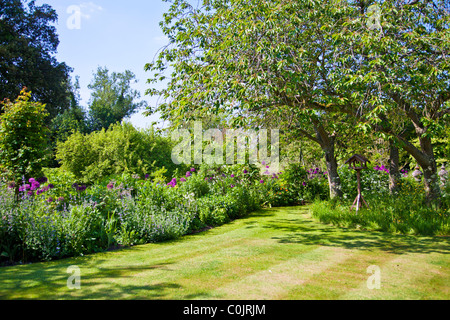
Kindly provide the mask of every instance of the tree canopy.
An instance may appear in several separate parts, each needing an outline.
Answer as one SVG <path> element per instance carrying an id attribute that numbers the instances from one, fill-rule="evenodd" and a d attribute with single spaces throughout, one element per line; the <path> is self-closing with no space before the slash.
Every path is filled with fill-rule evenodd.
<path id="1" fill-rule="evenodd" d="M 59 44 L 58 36 L 53 25 L 57 20 L 57 14 L 48 4 L 37 6 L 34 1 L 6 0 L 0 0 L 0 99 L 15 99 L 25 86 L 32 92 L 31 99 L 46 104 L 48 113 L 52 119 L 68 107 L 70 98 L 69 75 L 72 70 L 65 63 L 57 61 L 54 55 Z"/>
<path id="2" fill-rule="evenodd" d="M 206 0 L 197 6 L 186 0 L 175 0 L 161 23 L 162 29 L 170 41 L 153 62 L 147 64 L 146 69 L 153 72 L 149 84 L 165 80 L 169 81 L 167 87 L 160 89 L 150 88 L 147 94 L 160 96 L 162 101 L 154 110 L 176 123 L 187 117 L 194 118 L 205 112 L 226 111 L 235 116 L 235 124 L 241 125 L 251 120 L 251 115 L 293 113 L 310 121 L 318 117 L 318 123 L 330 113 L 341 113 L 351 122 L 357 120 L 361 132 L 375 131 L 380 137 L 405 150 L 423 167 L 426 178 L 426 190 L 431 200 L 438 198 L 435 160 L 431 137 L 439 135 L 448 123 L 449 105 L 449 17 L 448 4 L 445 0 L 425 1 L 409 1 L 403 0 L 369 1 L 326 0 L 288 1 Z M 420 140 L 420 148 L 414 147 L 412 141 L 415 137 Z M 314 110 L 314 117 L 309 116 L 301 110 Z M 336 131 L 327 133 L 328 138 L 340 134 Z"/>
<path id="3" fill-rule="evenodd" d="M 109 126 L 129 117 L 141 109 L 147 106 L 146 101 L 135 101 L 140 98 L 140 93 L 136 90 L 132 89 L 131 85 L 137 81 L 135 76 L 131 71 L 127 70 L 121 73 L 112 72 L 110 75 L 108 68 L 99 67 L 91 83 L 88 87 L 92 90 L 88 116 L 90 132 L 109 128 Z"/>

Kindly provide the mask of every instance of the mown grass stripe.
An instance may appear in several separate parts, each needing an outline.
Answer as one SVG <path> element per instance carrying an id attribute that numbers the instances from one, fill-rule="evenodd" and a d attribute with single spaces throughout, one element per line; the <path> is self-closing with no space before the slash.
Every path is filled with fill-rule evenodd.
<path id="1" fill-rule="evenodd" d="M 270 209 L 255 213 L 248 217 L 208 231 L 165 243 L 144 245 L 122 250 L 46 263 L 0 268 L 0 299 L 6 299 L 338 299 L 449 299 L 450 252 L 449 239 L 444 237 L 417 237 L 339 228 L 319 223 L 310 217 L 306 207 Z M 382 290 L 369 290 L 366 283 L 369 275 L 366 270 L 369 265 L 378 265 L 381 269 Z M 81 268 L 81 290 L 71 291 L 66 286 L 68 275 L 66 270 L 72 264 Z"/>

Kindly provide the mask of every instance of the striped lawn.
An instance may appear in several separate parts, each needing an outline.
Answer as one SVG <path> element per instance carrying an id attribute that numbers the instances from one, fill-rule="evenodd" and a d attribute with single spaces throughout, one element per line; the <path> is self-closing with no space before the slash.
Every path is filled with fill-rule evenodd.
<path id="1" fill-rule="evenodd" d="M 214 229 L 165 243 L 144 245 L 116 251 L 46 263 L 0 268 L 0 299 L 216 299 L 244 300 L 341 299 L 450 299 L 450 242 L 448 237 L 416 237 L 338 228 L 320 223 L 311 218 L 308 207 L 266 209 L 252 214 L 248 217 Z M 74 265 L 79 266 L 81 274 L 81 290 L 70 290 L 67 286 L 68 275 L 67 268 Z M 369 266 L 378 266 L 380 289 L 368 289 Z"/>

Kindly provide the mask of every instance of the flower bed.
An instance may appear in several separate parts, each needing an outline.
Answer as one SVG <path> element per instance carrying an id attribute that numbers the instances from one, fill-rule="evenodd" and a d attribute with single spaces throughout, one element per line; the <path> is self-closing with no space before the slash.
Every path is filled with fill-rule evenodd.
<path id="1" fill-rule="evenodd" d="M 250 212 L 265 206 L 273 206 L 301 204 L 308 187 L 297 183 L 289 171 L 285 174 L 286 180 L 280 172 L 267 174 L 269 168 L 262 174 L 257 166 L 237 166 L 193 168 L 184 174 L 177 174 L 169 183 L 159 174 L 140 176 L 127 174 L 112 176 L 94 185 L 87 185 L 75 182 L 75 176 L 60 169 L 46 169 L 46 178 L 29 178 L 20 189 L 20 201 L 14 201 L 14 185 L 3 184 L 0 189 L 0 263 L 21 263 L 56 259 L 87 254 L 106 250 L 112 247 L 134 245 L 168 240 L 212 226 L 217 226 L 244 216 Z"/>

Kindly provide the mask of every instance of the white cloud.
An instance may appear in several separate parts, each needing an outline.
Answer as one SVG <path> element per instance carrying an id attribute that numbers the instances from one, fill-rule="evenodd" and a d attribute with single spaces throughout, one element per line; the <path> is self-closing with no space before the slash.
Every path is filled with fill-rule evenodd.
<path id="1" fill-rule="evenodd" d="M 81 17 L 86 19 L 90 19 L 94 13 L 101 11 L 103 11 L 103 7 L 92 2 L 85 2 L 79 5 L 79 6 L 81 10 Z"/>

